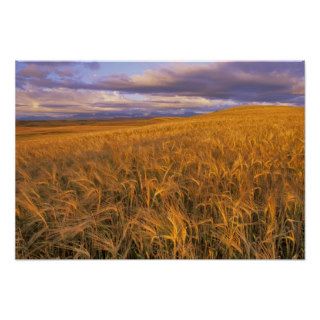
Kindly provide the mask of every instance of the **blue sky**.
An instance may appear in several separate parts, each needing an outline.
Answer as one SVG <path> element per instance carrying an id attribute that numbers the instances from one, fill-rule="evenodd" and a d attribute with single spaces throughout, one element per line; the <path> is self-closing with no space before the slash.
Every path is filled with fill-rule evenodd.
<path id="1" fill-rule="evenodd" d="M 84 61 L 80 62 L 18 61 L 16 65 L 16 113 L 17 119 L 58 119 L 163 116 L 183 116 L 208 112 L 222 108 L 246 104 L 279 105 L 304 105 L 304 61 L 280 62 L 96 62 Z"/>

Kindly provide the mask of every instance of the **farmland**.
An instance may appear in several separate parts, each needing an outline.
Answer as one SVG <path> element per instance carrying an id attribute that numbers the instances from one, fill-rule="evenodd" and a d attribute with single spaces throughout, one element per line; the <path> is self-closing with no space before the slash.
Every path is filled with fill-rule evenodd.
<path id="1" fill-rule="evenodd" d="M 299 259 L 304 258 L 304 107 L 247 106 L 186 118 L 131 119 L 106 121 L 60 121 L 18 122 L 16 128 L 16 258 L 21 259 Z"/>

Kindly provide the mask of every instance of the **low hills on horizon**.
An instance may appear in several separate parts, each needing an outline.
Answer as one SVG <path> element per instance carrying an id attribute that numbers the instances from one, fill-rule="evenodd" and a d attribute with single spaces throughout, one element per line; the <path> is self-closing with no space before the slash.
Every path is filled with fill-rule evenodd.
<path id="1" fill-rule="evenodd" d="M 250 105 L 245 104 L 235 106 L 225 107 L 208 110 L 180 109 L 181 113 L 167 112 L 161 112 L 155 111 L 150 113 L 146 115 L 141 112 L 136 111 L 131 113 L 121 111 L 112 113 L 108 112 L 86 113 L 82 113 L 74 114 L 70 116 L 66 117 L 50 117 L 45 115 L 43 116 L 36 115 L 34 116 L 24 116 L 16 117 L 16 123 L 37 122 L 42 121 L 55 123 L 56 122 L 64 122 L 66 123 L 75 121 L 79 122 L 83 122 L 87 123 L 91 121 L 95 122 L 100 121 L 119 121 L 147 119 L 180 118 L 184 118 L 198 116 L 205 116 L 214 113 L 226 110 L 230 110 L 242 108 L 267 107 L 293 107 L 304 108 L 304 106 L 292 105 L 282 105 L 272 104 L 268 105 L 264 104 Z"/>

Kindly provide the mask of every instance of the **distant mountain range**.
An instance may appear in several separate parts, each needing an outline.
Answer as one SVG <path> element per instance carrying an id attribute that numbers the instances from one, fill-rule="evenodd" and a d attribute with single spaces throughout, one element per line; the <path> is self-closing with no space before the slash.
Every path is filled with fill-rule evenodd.
<path id="1" fill-rule="evenodd" d="M 90 113 L 84 113 L 62 114 L 57 114 L 54 116 L 43 115 L 35 114 L 36 115 L 17 116 L 15 120 L 74 120 L 97 119 L 104 119 L 127 118 L 143 118 L 166 117 L 188 117 L 193 116 L 198 114 L 202 114 L 212 112 L 223 109 L 224 108 L 218 107 L 220 108 L 182 109 L 177 109 L 155 110 L 147 110 L 143 109 L 139 110 L 135 109 L 134 110 L 118 111 L 110 111 Z"/>

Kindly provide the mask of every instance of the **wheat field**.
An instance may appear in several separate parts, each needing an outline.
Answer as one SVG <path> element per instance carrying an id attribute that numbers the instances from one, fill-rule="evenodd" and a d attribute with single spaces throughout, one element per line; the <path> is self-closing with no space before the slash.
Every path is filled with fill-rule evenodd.
<path id="1" fill-rule="evenodd" d="M 16 153 L 16 259 L 272 259 L 304 259 L 304 108 L 294 107 L 257 106 L 235 108 L 195 117 L 148 120 L 114 126 L 98 126 L 89 123 L 84 131 L 82 125 L 43 131 L 17 124 Z"/>

